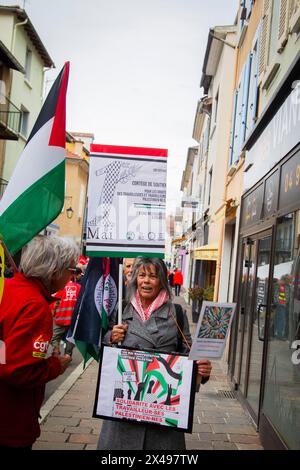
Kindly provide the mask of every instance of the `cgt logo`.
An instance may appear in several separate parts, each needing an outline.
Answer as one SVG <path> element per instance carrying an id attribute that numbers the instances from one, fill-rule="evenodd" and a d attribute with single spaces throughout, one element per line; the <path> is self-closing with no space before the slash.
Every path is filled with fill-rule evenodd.
<path id="1" fill-rule="evenodd" d="M 4 341 L 0 340 L 0 365 L 2 365 L 6 364 L 6 346 Z"/>
<path id="2" fill-rule="evenodd" d="M 49 341 L 45 341 L 42 334 L 36 340 L 34 340 L 33 347 L 33 357 L 38 357 L 45 358 L 49 345 Z"/>

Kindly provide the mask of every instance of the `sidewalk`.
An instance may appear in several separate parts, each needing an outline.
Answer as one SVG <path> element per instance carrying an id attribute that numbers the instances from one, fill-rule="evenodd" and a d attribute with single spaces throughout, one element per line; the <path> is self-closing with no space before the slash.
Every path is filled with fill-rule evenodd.
<path id="1" fill-rule="evenodd" d="M 186 434 L 187 449 L 200 450 L 263 450 L 257 433 L 248 414 L 243 409 L 236 398 L 227 398 L 219 391 L 230 390 L 227 378 L 225 365 L 220 361 L 213 361 L 213 370 L 210 381 L 201 387 L 200 392 L 196 394 L 193 430 L 193 434 Z M 57 399 L 57 405 L 53 396 L 42 408 L 41 416 L 45 416 L 41 425 L 41 436 L 32 448 L 38 450 L 95 450 L 97 443 L 102 421 L 91 417 L 93 408 L 98 368 L 98 364 L 93 360 L 82 374 L 82 366 L 74 385 L 69 380 L 69 385 L 63 384 L 56 393 Z M 183 297 L 176 297 L 174 302 L 181 303 L 187 310 L 193 336 L 195 326 L 191 321 L 191 309 L 185 302 Z"/>

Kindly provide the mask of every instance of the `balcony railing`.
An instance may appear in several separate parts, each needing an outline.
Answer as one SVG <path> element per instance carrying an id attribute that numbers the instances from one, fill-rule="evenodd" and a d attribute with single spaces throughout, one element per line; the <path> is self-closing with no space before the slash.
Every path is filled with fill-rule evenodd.
<path id="1" fill-rule="evenodd" d="M 17 140 L 20 128 L 21 112 L 4 94 L 0 94 L 0 138 L 10 140 Z"/>
<path id="2" fill-rule="evenodd" d="M 0 199 L 1 199 L 8 184 L 8 181 L 4 180 L 5 179 L 0 178 Z"/>

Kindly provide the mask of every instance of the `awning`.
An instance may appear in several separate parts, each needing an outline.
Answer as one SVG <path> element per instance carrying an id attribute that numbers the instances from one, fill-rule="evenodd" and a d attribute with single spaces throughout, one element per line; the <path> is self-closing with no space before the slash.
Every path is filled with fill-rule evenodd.
<path id="1" fill-rule="evenodd" d="M 2 62 L 10 68 L 17 70 L 24 74 L 25 73 L 25 69 L 24 68 L 15 57 L 9 50 L 1 40 L 0 41 L 0 61 Z"/>
<path id="2" fill-rule="evenodd" d="M 186 240 L 186 239 L 185 235 L 184 237 L 180 237 L 175 239 L 172 241 L 172 245 L 181 243 L 181 242 Z"/>
<path id="3" fill-rule="evenodd" d="M 197 248 L 193 251 L 193 259 L 199 260 L 216 261 L 217 261 L 218 257 L 218 246 L 216 245 L 204 245 L 204 246 Z"/>

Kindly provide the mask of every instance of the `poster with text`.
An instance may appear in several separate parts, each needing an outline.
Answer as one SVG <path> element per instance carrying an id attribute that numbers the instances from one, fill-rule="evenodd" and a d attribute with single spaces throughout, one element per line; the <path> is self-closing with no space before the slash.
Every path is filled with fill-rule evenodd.
<path id="1" fill-rule="evenodd" d="M 113 257 L 132 257 L 143 256 L 163 258 L 165 249 L 166 188 L 167 168 L 167 150 L 163 149 L 101 145 L 92 144 L 91 151 L 88 190 L 88 203 L 86 237 L 86 251 L 88 256 Z"/>
<path id="2" fill-rule="evenodd" d="M 236 308 L 236 304 L 207 302 L 203 302 L 197 326 L 195 335 L 189 355 L 189 359 L 196 360 L 204 358 L 211 358 L 216 359 L 222 357 L 225 348 L 226 342 L 231 324 Z"/>
<path id="3" fill-rule="evenodd" d="M 154 352 L 104 346 L 99 371 L 98 382 L 93 416 L 98 418 L 138 423 L 145 425 L 155 425 L 186 432 L 192 432 L 192 428 L 195 388 L 195 382 L 194 363 L 185 355 Z"/>

